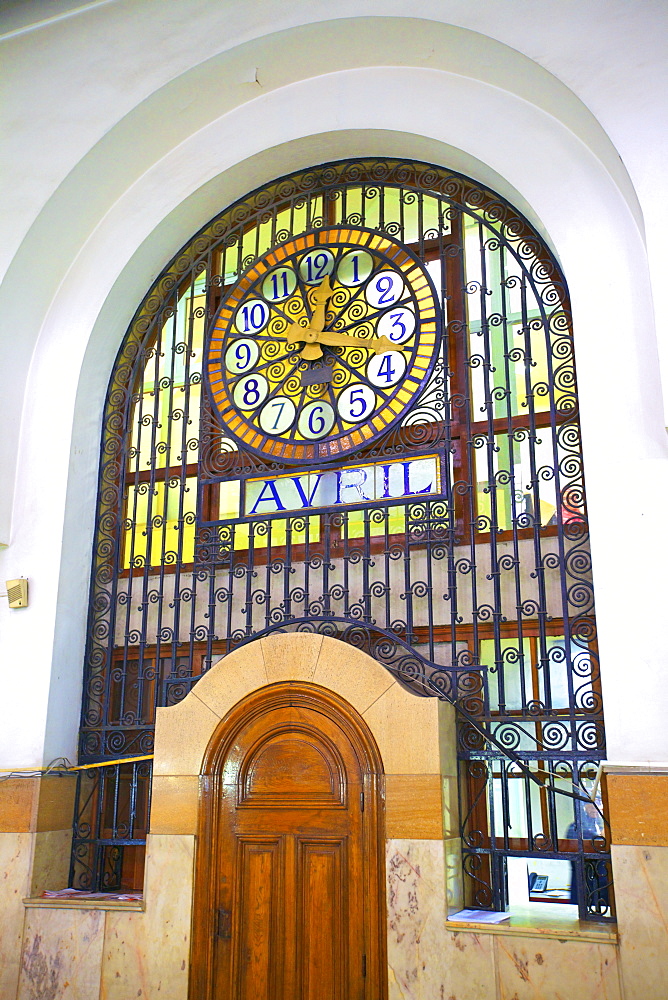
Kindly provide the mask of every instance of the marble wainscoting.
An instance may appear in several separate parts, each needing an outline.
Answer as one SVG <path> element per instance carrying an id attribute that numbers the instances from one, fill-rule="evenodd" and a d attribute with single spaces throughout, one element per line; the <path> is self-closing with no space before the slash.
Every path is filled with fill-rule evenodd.
<path id="1" fill-rule="evenodd" d="M 17 833 L 4 832 L 0 834 L 0 999 L 15 1000 L 19 977 L 24 920 L 24 909 L 23 900 L 29 893 L 33 834 L 26 832 Z"/>
<path id="2" fill-rule="evenodd" d="M 389 1000 L 494 1000 L 496 994 L 492 936 L 450 933 L 446 929 L 446 850 L 442 840 L 398 840 L 387 840 L 386 862 L 387 866 Z"/>
<path id="3" fill-rule="evenodd" d="M 622 1000 L 617 947 L 612 943 L 597 943 L 544 936 L 528 937 L 493 935 L 498 984 L 497 1000 Z M 466 994 L 461 994 L 461 1000 L 467 1000 Z"/>
<path id="4" fill-rule="evenodd" d="M 1 1000 L 117 1000 L 140 997 L 144 1000 L 187 1000 L 193 875 L 194 835 L 150 835 L 148 839 L 145 896 L 145 910 L 138 904 L 109 903 L 102 909 L 93 902 L 76 904 L 57 901 L 35 901 L 27 904 L 22 954 L 16 941 L 17 966 L 21 965 L 18 994 L 7 978 L 7 988 L 0 992 Z"/>
<path id="5" fill-rule="evenodd" d="M 531 926 L 528 920 L 481 929 L 456 929 L 446 922 L 448 888 L 446 882 L 448 859 L 443 841 L 395 840 L 387 841 L 388 962 L 389 970 L 389 1000 L 631 1000 L 621 987 L 617 943 L 611 931 L 564 926 L 563 937 L 549 919 Z M 665 986 L 662 992 L 633 993 L 633 1000 L 666 1000 L 668 990 Z"/>
<path id="6" fill-rule="evenodd" d="M 668 847 L 660 846 L 612 845 L 612 856 L 618 925 L 620 941 L 621 967 L 624 1000 L 665 1000 L 668 996 Z"/>
<path id="7" fill-rule="evenodd" d="M 195 838 L 191 835 L 150 835 L 148 839 L 145 894 L 146 912 L 108 911 L 106 921 L 100 1000 L 125 1000 L 138 996 L 145 1000 L 187 1000 L 188 987 L 193 874 Z"/>
<path id="8" fill-rule="evenodd" d="M 70 1000 L 98 1000 L 100 993 L 100 981 L 105 929 L 105 912 L 98 910 L 31 908 L 26 911 L 20 981 L 17 1000 L 37 1000 L 66 997 Z"/>

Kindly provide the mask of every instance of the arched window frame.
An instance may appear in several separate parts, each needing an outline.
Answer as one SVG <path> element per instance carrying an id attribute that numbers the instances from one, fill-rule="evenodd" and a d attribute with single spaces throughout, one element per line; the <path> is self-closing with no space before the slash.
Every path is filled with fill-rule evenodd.
<path id="1" fill-rule="evenodd" d="M 92 763 L 151 755 L 155 706 L 177 703 L 221 654 L 274 628 L 313 627 L 366 648 L 420 695 L 446 697 L 458 706 L 463 869 L 469 885 L 467 901 L 484 908 L 505 908 L 509 857 L 572 859 L 582 918 L 611 918 L 609 845 L 602 829 L 592 838 L 582 810 L 598 762 L 605 754 L 568 293 L 555 259 L 526 220 L 496 194 L 459 175 L 427 164 L 389 160 L 359 160 L 325 165 L 285 177 L 241 200 L 210 223 L 171 261 L 138 310 L 116 359 L 105 407 L 79 760 Z M 293 517 L 271 545 L 273 525 L 222 515 L 230 483 L 281 471 L 227 439 L 202 388 L 203 338 L 227 288 L 269 245 L 343 219 L 402 239 L 434 271 L 444 313 L 442 363 L 409 418 L 358 457 L 369 463 L 414 451 L 439 453 L 448 503 L 405 507 L 402 522 L 386 511 L 374 533 L 369 505 L 356 512 Z M 126 888 L 139 882 L 149 807 L 150 764 L 136 760 L 103 768 L 81 781 L 76 821 L 71 883 L 98 888 Z M 306 596 L 299 615 L 289 594 L 279 615 L 270 596 L 275 565 L 300 566 L 405 561 L 418 551 L 442 571 L 443 596 L 434 596 L 434 578 L 405 578 L 406 618 L 394 619 L 388 595 L 394 581 L 389 567 L 374 596 L 372 576 L 361 574 L 363 598 L 339 616 Z M 530 596 L 508 620 L 502 580 L 515 579 L 516 595 L 522 594 L 522 576 L 536 580 Z M 514 481 L 514 446 L 528 453 L 529 489 L 520 500 Z M 526 801 L 524 837 L 511 836 L 516 786 Z M 562 615 L 552 615 L 545 581 L 559 574 Z M 554 707 L 548 680 L 558 674 L 567 687 L 568 705 Z M 486 589 L 492 601 L 470 599 L 471 615 L 461 614 L 459 593 Z M 535 517 L 554 483 L 554 524 Z M 235 579 L 247 585 L 241 624 L 233 608 Z M 571 836 L 558 830 L 565 799 L 572 809 Z M 244 568 L 267 580 L 263 590 L 250 583 Z M 386 604 L 383 622 L 373 613 L 374 597 Z M 519 680 L 521 707 L 505 691 Z M 523 376 L 525 416 L 515 412 Z M 531 379 L 531 365 L 545 367 L 545 379 Z M 222 604 L 227 617 L 221 629 L 213 623 Z M 504 330 L 504 350 L 493 344 L 497 328 Z M 536 361 L 540 335 L 550 348 Z M 518 273 L 504 273 L 504 262 L 513 258 Z M 464 251 L 464 231 L 479 250 Z M 272 610 L 260 621 L 253 615 L 259 606 Z M 389 214 L 389 191 L 400 192 Z M 507 332 L 519 325 L 518 344 Z M 326 599 L 342 585 L 330 582 Z M 506 367 L 499 384 L 498 360 Z M 501 451 L 509 468 L 498 467 Z"/>

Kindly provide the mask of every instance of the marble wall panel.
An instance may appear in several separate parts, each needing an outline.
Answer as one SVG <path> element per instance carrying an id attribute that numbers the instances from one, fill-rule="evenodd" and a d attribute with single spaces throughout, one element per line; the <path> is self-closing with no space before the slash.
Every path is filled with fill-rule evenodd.
<path id="1" fill-rule="evenodd" d="M 620 984 L 617 947 L 612 943 L 602 944 L 552 938 L 529 938 L 495 935 L 493 939 L 495 944 L 499 986 L 498 1000 L 623 1000 Z M 650 1000 L 650 995 L 646 995 L 644 1000 Z"/>
<path id="2" fill-rule="evenodd" d="M 647 774 L 635 773 L 617 774 L 609 773 L 605 777 L 612 836 L 614 844 L 636 845 L 668 846 L 668 774 Z"/>
<path id="3" fill-rule="evenodd" d="M 494 939 L 493 935 L 451 931 L 445 931 L 439 943 L 439 951 L 443 992 L 435 995 L 444 1000 L 497 1000 Z M 575 1000 L 574 996 L 563 1000 Z"/>
<path id="4" fill-rule="evenodd" d="M 62 996 L 70 1000 L 98 1000 L 100 993 L 100 975 L 104 937 L 105 912 L 94 910 L 35 908 L 27 911 L 26 916 L 18 996 L 17 1000 L 56 1000 Z"/>
<path id="5" fill-rule="evenodd" d="M 149 835 L 148 841 L 145 894 L 146 912 L 108 911 L 107 916 L 100 1000 L 125 1000 L 139 996 L 144 1000 L 186 1000 L 188 992 L 188 976 L 191 922 L 194 846 L 195 836 L 179 835 Z"/>
<path id="6" fill-rule="evenodd" d="M 446 900 L 446 910 L 448 915 L 461 910 L 464 906 L 464 891 L 462 867 L 462 847 L 460 838 L 456 836 L 444 839 L 445 878 Z"/>
<path id="7" fill-rule="evenodd" d="M 668 995 L 668 847 L 612 846 L 612 855 L 624 1000 L 664 1000 Z"/>
<path id="8" fill-rule="evenodd" d="M 0 833 L 0 997 L 15 1000 L 19 976 L 24 919 L 23 899 L 28 895 L 33 834 L 24 833 Z"/>
<path id="9" fill-rule="evenodd" d="M 447 848 L 442 841 L 389 840 L 386 853 L 387 869 L 389 1000 L 496 1000 L 494 940 L 491 936 L 447 931 L 445 882 L 447 858 Z"/>
<path id="10" fill-rule="evenodd" d="M 53 890 L 62 889 L 68 886 L 72 837 L 72 829 L 46 831 L 34 833 L 34 857 L 30 889 L 30 896 L 37 897 L 45 890 Z"/>
<path id="11" fill-rule="evenodd" d="M 0 783 L 0 833 L 30 832 L 34 828 L 35 805 L 39 791 L 39 778 L 19 777 L 21 778 L 4 778 Z"/>
<path id="12" fill-rule="evenodd" d="M 387 870 L 389 1000 L 421 1000 L 439 996 L 441 984 L 438 939 L 443 930 L 445 913 L 443 843 L 436 840 L 394 840 L 387 840 L 386 860 Z"/>
<path id="13" fill-rule="evenodd" d="M 363 718 L 369 726 L 381 752 L 385 774 L 440 774 L 439 754 L 438 701 L 434 698 L 417 698 L 395 682 L 363 713 Z"/>

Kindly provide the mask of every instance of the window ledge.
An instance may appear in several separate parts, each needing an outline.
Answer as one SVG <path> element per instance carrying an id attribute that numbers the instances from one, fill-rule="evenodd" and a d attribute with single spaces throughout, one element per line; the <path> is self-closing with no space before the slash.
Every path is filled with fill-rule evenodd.
<path id="1" fill-rule="evenodd" d="M 513 906 L 510 910 L 510 919 L 496 924 L 477 923 L 447 919 L 446 928 L 455 932 L 543 938 L 548 937 L 563 940 L 574 940 L 616 945 L 618 941 L 617 927 L 616 923 L 601 923 L 585 922 L 564 913 L 561 904 L 541 904 L 541 913 L 536 913 L 534 907 Z"/>
<path id="2" fill-rule="evenodd" d="M 116 900 L 112 899 L 65 899 L 36 897 L 38 898 L 24 898 L 23 903 L 26 908 L 41 908 L 91 910 L 120 910 L 145 911 L 145 901 Z"/>

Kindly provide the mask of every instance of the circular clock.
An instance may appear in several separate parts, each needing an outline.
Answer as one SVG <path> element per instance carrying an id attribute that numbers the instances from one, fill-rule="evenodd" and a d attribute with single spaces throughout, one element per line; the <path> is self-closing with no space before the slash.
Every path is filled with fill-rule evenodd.
<path id="1" fill-rule="evenodd" d="M 365 446 L 400 420 L 426 382 L 436 360 L 438 344 L 438 298 L 426 270 L 414 254 L 392 238 L 371 230 L 336 227 L 312 231 L 271 249 L 254 262 L 224 297 L 211 331 L 206 362 L 207 378 L 213 402 L 226 431 L 245 447 L 282 462 L 297 463 L 334 459 Z"/>

